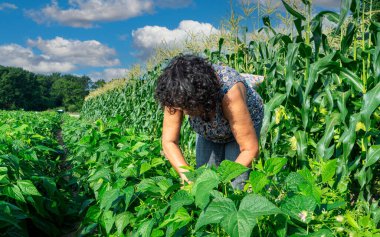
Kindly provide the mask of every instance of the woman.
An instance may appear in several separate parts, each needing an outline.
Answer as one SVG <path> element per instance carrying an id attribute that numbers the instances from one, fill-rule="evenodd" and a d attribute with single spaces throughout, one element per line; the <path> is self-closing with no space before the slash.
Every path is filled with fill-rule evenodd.
<path id="1" fill-rule="evenodd" d="M 188 115 L 191 127 L 197 132 L 196 149 L 196 163 L 197 167 L 204 165 L 219 165 L 221 161 L 226 159 L 237 162 L 249 168 L 252 162 L 259 154 L 259 138 L 263 115 L 263 103 L 261 98 L 245 78 L 233 69 L 228 67 L 217 65 L 212 65 L 203 58 L 191 55 L 182 55 L 173 58 L 158 79 L 155 96 L 164 109 L 164 115 L 162 137 L 162 143 L 164 154 L 178 173 L 183 181 L 188 181 L 184 173 L 188 172 L 181 166 L 188 166 L 179 147 L 180 128 L 184 115 Z M 248 177 L 248 172 L 236 178 L 232 183 L 234 187 L 242 189 L 245 181 Z M 250 76 L 251 82 L 258 78 Z"/>

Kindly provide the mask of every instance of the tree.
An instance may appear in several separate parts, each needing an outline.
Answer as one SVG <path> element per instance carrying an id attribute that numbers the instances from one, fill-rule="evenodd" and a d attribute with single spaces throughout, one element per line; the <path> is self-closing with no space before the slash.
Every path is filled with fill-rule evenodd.
<path id="1" fill-rule="evenodd" d="M 94 82 L 90 82 L 90 90 L 95 90 L 102 87 L 106 84 L 105 80 L 102 79 Z"/>
<path id="2" fill-rule="evenodd" d="M 82 106 L 84 101 L 84 97 L 88 95 L 89 89 L 90 78 L 86 76 L 78 77 L 70 75 L 65 75 L 54 80 L 51 91 L 52 95 L 55 99 L 57 106 L 64 106 L 66 110 L 71 111 L 78 111 Z"/>
<path id="3" fill-rule="evenodd" d="M 85 76 L 80 77 L 71 75 L 62 75 L 58 73 L 54 73 L 50 75 L 42 75 L 29 72 L 20 68 L 8 67 L 0 66 L 0 109 L 13 110 L 17 109 L 34 110 L 45 110 L 50 108 L 54 108 L 62 106 L 69 111 L 79 111 L 84 101 L 84 97 L 89 93 L 91 81 L 89 77 Z"/>

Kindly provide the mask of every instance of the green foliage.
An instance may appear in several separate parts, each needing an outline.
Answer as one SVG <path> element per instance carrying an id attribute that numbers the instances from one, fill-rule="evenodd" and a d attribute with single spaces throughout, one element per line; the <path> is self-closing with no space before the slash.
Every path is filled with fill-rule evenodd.
<path id="1" fill-rule="evenodd" d="M 60 168 L 62 164 L 59 159 L 63 153 L 62 147 L 57 142 L 55 137 L 60 121 L 59 117 L 54 113 L 42 113 L 8 112 L 0 111 L 0 227 L 0 232 L 6 236 L 27 236 L 36 233 L 42 233 L 49 236 L 58 236 L 76 229 L 68 223 L 79 220 L 78 212 L 82 201 L 80 195 L 73 196 L 69 171 Z"/>
<path id="2" fill-rule="evenodd" d="M 342 1 L 341 13 L 322 12 L 312 18 L 310 10 L 303 16 L 284 1 L 285 8 L 293 17 L 298 36 L 278 34 L 271 29 L 270 19 L 266 17 L 263 31 L 274 36 L 265 42 L 253 41 L 246 44 L 239 42 L 233 52 L 223 51 L 224 39 L 220 39 L 218 50 L 208 49 L 204 53 L 214 63 L 220 62 L 235 68 L 237 71 L 265 75 L 266 79 L 257 89 L 265 103 L 265 113 L 260 142 L 260 155 L 250 169 L 229 161 L 223 161 L 219 167 L 192 169 L 186 174 L 191 183 L 182 185 L 176 172 L 162 155 L 160 141 L 162 122 L 162 111 L 154 100 L 155 81 L 161 70 L 161 64 L 140 78 L 132 78 L 124 87 L 87 100 L 82 109 L 82 120 L 64 117 L 63 133 L 68 153 L 67 161 L 71 168 L 66 177 L 57 176 L 57 145 L 51 137 L 51 131 L 58 126 L 56 118 L 34 120 L 10 113 L 0 114 L 6 123 L 0 123 L 0 158 L 4 165 L 0 165 L 0 230 L 8 234 L 28 235 L 28 223 L 32 220 L 34 227 L 52 236 L 62 234 L 66 220 L 80 218 L 77 234 L 84 236 L 380 236 L 379 181 L 380 110 L 378 66 L 380 35 L 378 24 L 361 22 L 359 0 Z M 324 17 L 338 24 L 336 33 L 341 37 L 340 48 L 331 48 L 321 28 Z M 193 162 L 194 137 L 186 120 L 181 129 L 181 146 L 186 148 L 185 156 Z M 243 190 L 234 190 L 230 182 L 248 169 L 250 175 Z M 344 29 L 344 21 L 349 15 L 353 15 L 353 24 Z M 358 39 L 357 35 L 363 34 L 367 29 L 371 37 Z M 67 191 L 67 186 L 74 187 L 79 197 Z M 309 10 L 311 1 L 304 0 L 305 7 Z"/>
<path id="3" fill-rule="evenodd" d="M 35 74 L 18 68 L 0 66 L 0 109 L 13 110 L 18 109 L 31 110 L 35 110 L 39 111 L 59 107 L 63 107 L 67 110 L 72 111 L 79 111 L 84 101 L 84 97 L 88 94 L 90 79 L 85 76 L 80 77 L 71 75 L 61 75 L 57 73 L 54 73 L 48 76 Z"/>

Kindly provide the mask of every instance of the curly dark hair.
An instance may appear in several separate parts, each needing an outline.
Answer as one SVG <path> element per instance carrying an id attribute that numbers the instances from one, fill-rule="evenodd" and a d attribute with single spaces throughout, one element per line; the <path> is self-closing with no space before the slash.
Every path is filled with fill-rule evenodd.
<path id="1" fill-rule="evenodd" d="M 216 110 L 216 106 L 221 102 L 220 93 L 221 85 L 211 64 L 206 60 L 200 57 L 192 55 L 180 55 L 173 58 L 163 72 L 158 78 L 157 85 L 155 93 L 155 97 L 159 102 L 162 107 L 168 107 L 171 113 L 175 113 L 176 107 L 187 111 L 191 114 L 197 114 L 204 120 L 209 121 Z"/>

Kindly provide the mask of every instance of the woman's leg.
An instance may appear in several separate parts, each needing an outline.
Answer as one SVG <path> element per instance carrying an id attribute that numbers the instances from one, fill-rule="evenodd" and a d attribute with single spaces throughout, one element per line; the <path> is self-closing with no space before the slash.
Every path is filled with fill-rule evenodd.
<path id="1" fill-rule="evenodd" d="M 236 161 L 236 160 L 240 153 L 240 148 L 238 143 L 237 144 L 236 140 L 230 142 L 225 145 L 225 159 L 228 160 L 232 161 Z M 240 189 L 241 191 L 244 187 L 246 180 L 248 180 L 249 176 L 249 172 L 247 171 L 234 179 L 233 181 L 232 179 L 232 186 L 236 189 Z"/>
<path id="2" fill-rule="evenodd" d="M 211 141 L 207 140 L 201 136 L 197 134 L 196 143 L 196 166 L 197 168 L 205 164 L 206 164 L 210 167 L 213 165 L 217 167 L 224 158 L 224 144 L 215 143 Z"/>

